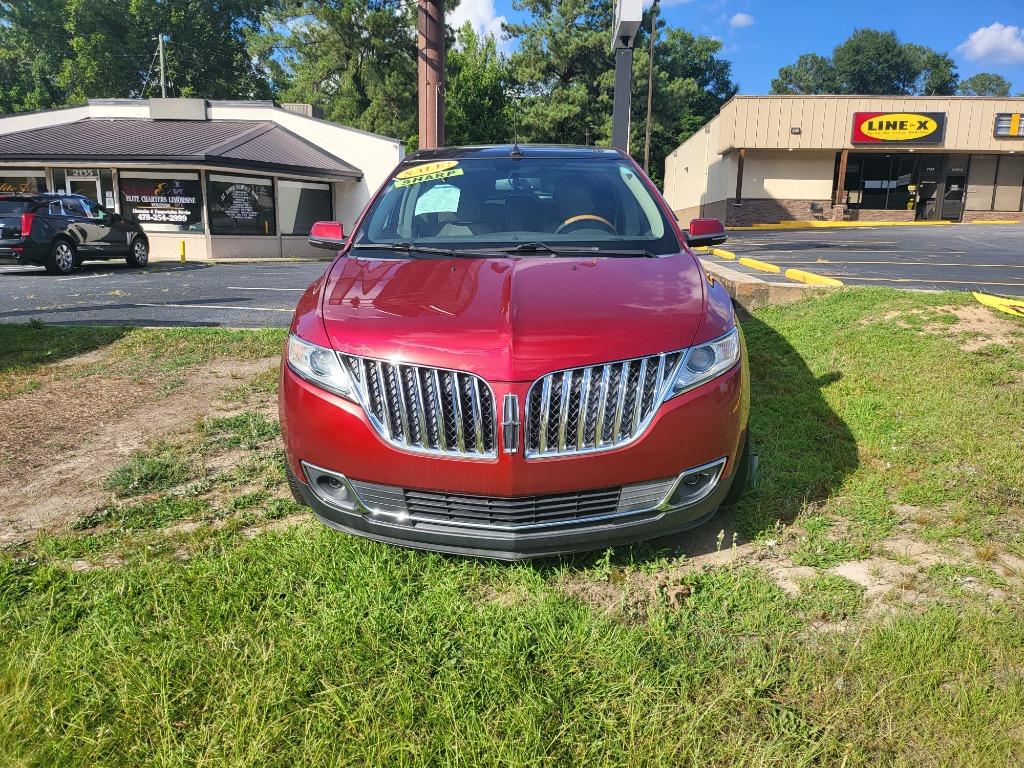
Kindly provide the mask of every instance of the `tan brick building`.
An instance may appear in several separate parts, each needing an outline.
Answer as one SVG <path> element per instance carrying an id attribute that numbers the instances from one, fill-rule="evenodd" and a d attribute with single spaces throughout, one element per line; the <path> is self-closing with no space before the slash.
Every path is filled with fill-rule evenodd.
<path id="1" fill-rule="evenodd" d="M 803 96 L 735 97 L 725 104 L 718 115 L 666 158 L 664 194 L 684 224 L 698 216 L 715 216 L 734 226 L 790 220 L 946 220 L 957 221 L 990 220 L 1024 221 L 1024 98 Z"/>

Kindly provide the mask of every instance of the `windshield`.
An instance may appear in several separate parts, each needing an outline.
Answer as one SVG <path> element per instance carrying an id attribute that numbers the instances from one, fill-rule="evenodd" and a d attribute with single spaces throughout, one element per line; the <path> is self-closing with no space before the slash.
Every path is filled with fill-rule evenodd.
<path id="1" fill-rule="evenodd" d="M 622 253 L 631 250 L 659 255 L 677 253 L 681 248 L 659 205 L 630 163 L 621 158 L 501 158 L 489 157 L 404 164 L 374 204 L 352 241 L 357 249 L 397 243 L 474 252 L 535 244 L 534 254 L 545 256 L 564 250 L 596 249 Z"/>

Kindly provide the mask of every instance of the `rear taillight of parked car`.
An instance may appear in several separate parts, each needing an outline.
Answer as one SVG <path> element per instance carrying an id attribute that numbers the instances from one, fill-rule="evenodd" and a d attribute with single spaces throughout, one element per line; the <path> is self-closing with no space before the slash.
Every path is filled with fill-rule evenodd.
<path id="1" fill-rule="evenodd" d="M 23 213 L 21 216 L 21 236 L 26 239 L 29 236 L 35 216 L 33 213 Z"/>

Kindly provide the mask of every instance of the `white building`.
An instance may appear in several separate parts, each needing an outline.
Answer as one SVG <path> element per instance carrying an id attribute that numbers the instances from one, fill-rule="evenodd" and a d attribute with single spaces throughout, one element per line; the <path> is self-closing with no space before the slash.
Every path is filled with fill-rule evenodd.
<path id="1" fill-rule="evenodd" d="M 312 221 L 327 219 L 340 220 L 348 233 L 366 202 L 402 158 L 405 150 L 399 141 L 316 118 L 310 105 L 280 105 L 267 101 L 208 101 L 200 99 L 97 99 L 80 106 L 0 117 L 0 193 L 46 191 L 82 194 L 139 223 L 146 229 L 153 257 L 177 255 L 183 240 L 189 258 L 291 257 L 315 254 L 305 241 Z"/>

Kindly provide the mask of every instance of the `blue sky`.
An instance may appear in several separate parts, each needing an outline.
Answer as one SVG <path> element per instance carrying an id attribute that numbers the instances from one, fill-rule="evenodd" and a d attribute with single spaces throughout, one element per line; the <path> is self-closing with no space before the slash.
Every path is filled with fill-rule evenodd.
<path id="1" fill-rule="evenodd" d="M 904 42 L 913 42 L 951 53 L 958 64 L 961 79 L 984 70 L 1001 74 L 1013 83 L 1012 94 L 1024 93 L 1024 0 L 905 0 L 836 2 L 831 0 L 662 0 L 662 14 L 669 24 L 720 38 L 724 42 L 723 55 L 732 62 L 734 78 L 744 94 L 767 93 L 779 67 L 794 61 L 800 53 L 816 52 L 826 56 L 857 27 L 893 29 Z M 449 23 L 471 20 L 480 31 L 499 31 L 502 17 L 512 20 L 520 19 L 509 0 L 463 0 L 449 16 Z"/>

